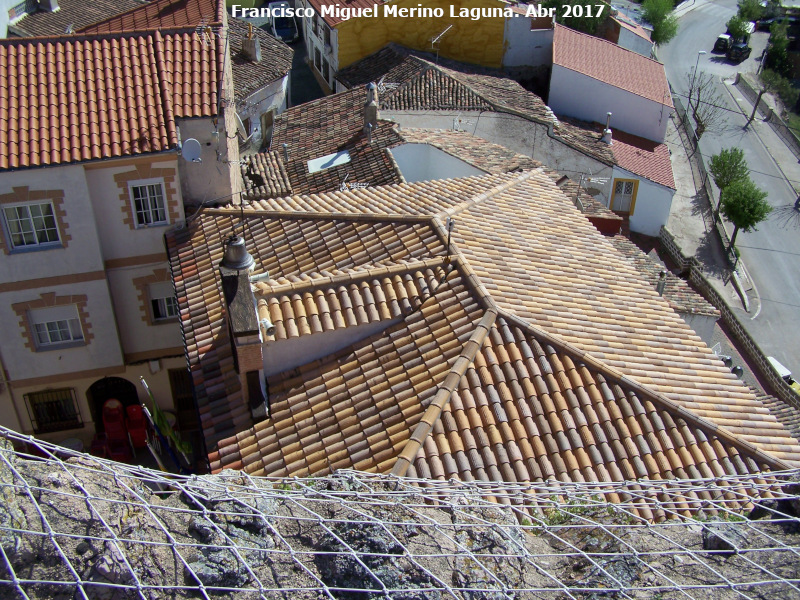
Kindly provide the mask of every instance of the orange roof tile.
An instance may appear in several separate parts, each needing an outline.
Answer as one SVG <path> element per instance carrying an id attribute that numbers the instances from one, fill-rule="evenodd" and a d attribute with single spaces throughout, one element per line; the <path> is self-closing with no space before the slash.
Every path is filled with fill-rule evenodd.
<path id="1" fill-rule="evenodd" d="M 269 475 L 312 475 L 346 467 L 445 478 L 522 481 L 547 478 L 604 480 L 713 476 L 786 467 L 786 461 L 800 461 L 800 444 L 762 401 L 733 376 L 621 254 L 584 219 L 546 173 L 539 171 L 416 183 L 263 201 L 245 212 L 248 249 L 273 280 L 255 285 L 260 305 L 280 327 L 270 348 L 279 352 L 284 339 L 324 335 L 332 330 L 384 322 L 382 331 L 317 360 L 269 378 L 271 417 L 254 425 L 234 372 L 215 266 L 238 209 L 204 210 L 189 229 L 169 236 L 170 256 L 203 427 L 210 444 L 212 468 L 232 467 Z M 446 263 L 444 217 L 455 216 L 451 261 Z"/>
<path id="2" fill-rule="evenodd" d="M 81 29 L 81 33 L 103 33 L 144 30 L 194 27 L 202 22 L 207 25 L 223 22 L 224 3 L 219 0 L 153 0 L 144 4 L 117 15 L 112 16 L 102 21 L 96 22 Z"/>
<path id="3" fill-rule="evenodd" d="M 611 147 L 619 167 L 671 189 L 676 189 L 671 161 L 670 152 L 665 143 L 659 143 L 617 130 L 612 133 L 613 142 Z"/>
<path id="4" fill-rule="evenodd" d="M 572 70 L 666 106 L 673 106 L 666 76 L 663 64 L 617 45 L 612 42 L 573 30 L 557 23 L 554 28 L 553 49 L 553 64 Z"/>
<path id="5" fill-rule="evenodd" d="M 4 84 L 0 89 L 0 144 L 5 149 L 0 156 L 0 170 L 70 163 L 169 150 L 178 146 L 175 118 L 216 115 L 218 59 L 216 44 L 203 45 L 193 32 L 152 31 L 138 34 L 109 36 L 72 36 L 68 38 L 26 38 L 0 41 L 0 71 Z"/>

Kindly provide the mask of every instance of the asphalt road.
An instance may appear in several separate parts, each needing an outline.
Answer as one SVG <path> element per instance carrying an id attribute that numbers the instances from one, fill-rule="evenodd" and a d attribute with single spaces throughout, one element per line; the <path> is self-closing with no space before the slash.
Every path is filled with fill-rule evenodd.
<path id="1" fill-rule="evenodd" d="M 767 354 L 775 357 L 800 379 L 800 217 L 795 218 L 797 194 L 779 170 L 771 154 L 753 131 L 743 129 L 746 119 L 739 111 L 726 87 L 738 95 L 731 82 L 737 71 L 756 71 L 769 34 L 757 31 L 751 38 L 752 56 L 739 65 L 729 64 L 722 55 L 711 54 L 716 37 L 725 31 L 725 23 L 736 11 L 736 0 L 722 0 L 704 3 L 681 17 L 678 35 L 670 43 L 659 50 L 659 57 L 665 65 L 668 77 L 676 93 L 685 94 L 688 86 L 687 74 L 698 60 L 698 51 L 705 50 L 707 54 L 699 56 L 699 71 L 706 71 L 716 76 L 722 105 L 730 109 L 725 127 L 720 132 L 707 132 L 701 139 L 699 151 L 708 158 L 724 147 L 739 147 L 743 149 L 755 183 L 769 194 L 768 200 L 774 209 L 768 220 L 760 225 L 757 231 L 749 233 L 739 232 L 737 244 L 760 298 L 761 311 L 756 318 L 752 318 L 760 302 L 753 296 L 751 315 L 738 310 L 741 321 Z M 781 146 L 773 151 L 791 156 L 788 150 Z M 800 181 L 793 181 L 794 186 L 800 191 Z"/>

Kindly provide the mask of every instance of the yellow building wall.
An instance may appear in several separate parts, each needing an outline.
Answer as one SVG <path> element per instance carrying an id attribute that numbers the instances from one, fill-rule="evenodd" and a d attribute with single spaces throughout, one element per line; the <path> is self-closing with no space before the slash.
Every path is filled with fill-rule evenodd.
<path id="1" fill-rule="evenodd" d="M 337 25 L 339 69 L 345 67 L 379 50 L 391 41 L 416 50 L 432 52 L 431 39 L 438 35 L 449 25 L 454 25 L 439 41 L 439 55 L 454 60 L 496 68 L 501 66 L 503 54 L 504 30 L 504 21 L 502 17 L 477 19 L 451 17 L 451 5 L 457 15 L 460 8 L 505 8 L 507 4 L 494 0 L 401 0 L 390 3 L 401 8 L 441 8 L 445 14 L 442 18 L 416 17 L 383 17 L 385 5 L 378 4 L 379 16 L 371 18 L 353 18 Z"/>

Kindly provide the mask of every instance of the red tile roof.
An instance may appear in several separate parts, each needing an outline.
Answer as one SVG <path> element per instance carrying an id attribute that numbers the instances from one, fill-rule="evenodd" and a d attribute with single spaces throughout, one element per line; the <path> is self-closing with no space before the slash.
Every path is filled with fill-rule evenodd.
<path id="1" fill-rule="evenodd" d="M 663 64 L 617 45 L 609 41 L 576 31 L 564 26 L 556 24 L 554 31 L 553 50 L 553 64 L 569 69 L 669 107 L 673 106 L 666 76 Z"/>
<path id="2" fill-rule="evenodd" d="M 224 3 L 218 0 L 153 0 L 153 1 L 83 28 L 81 33 L 102 33 L 171 28 L 195 27 L 202 22 L 206 24 L 221 23 L 223 19 Z"/>
<path id="3" fill-rule="evenodd" d="M 613 142 L 611 147 L 619 167 L 671 189 L 676 189 L 669 150 L 666 144 L 658 143 L 620 131 L 613 131 Z"/>
<path id="4" fill-rule="evenodd" d="M 40 9 L 26 15 L 13 25 L 9 26 L 9 33 L 17 34 L 22 37 L 35 36 L 63 36 L 68 28 L 78 31 L 99 21 L 108 19 L 110 15 L 118 14 L 141 6 L 142 2 L 138 0 L 92 0 L 88 2 L 84 0 L 59 0 L 59 10 L 52 12 Z"/>
<path id="5" fill-rule="evenodd" d="M 0 170 L 42 166 L 164 151 L 178 145 L 175 118 L 211 116 L 217 113 L 218 45 L 215 39 L 204 45 L 192 31 L 178 32 L 145 32 L 134 35 L 100 36 L 75 36 L 67 38 L 32 38 L 0 40 L 0 120 Z"/>

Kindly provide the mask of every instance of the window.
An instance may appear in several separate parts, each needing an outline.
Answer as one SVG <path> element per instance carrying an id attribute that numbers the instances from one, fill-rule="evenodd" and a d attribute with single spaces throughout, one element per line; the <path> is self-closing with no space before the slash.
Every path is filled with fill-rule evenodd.
<path id="1" fill-rule="evenodd" d="M 59 233 L 53 206 L 50 202 L 7 206 L 3 207 L 3 214 L 11 245 L 13 249 L 26 248 L 37 248 L 60 245 Z"/>
<path id="2" fill-rule="evenodd" d="M 67 388 L 24 394 L 24 398 L 34 433 L 43 433 L 78 428 L 83 425 L 81 416 L 76 403 L 74 389 Z"/>
<path id="3" fill-rule="evenodd" d="M 329 64 L 327 58 L 323 58 L 322 65 L 322 71 L 321 73 L 327 84 L 331 84 L 330 79 L 330 71 Z"/>
<path id="4" fill-rule="evenodd" d="M 633 214 L 638 184 L 638 180 L 620 179 L 615 179 L 612 201 L 612 210 L 617 212 Z"/>
<path id="5" fill-rule="evenodd" d="M 161 181 L 132 184 L 130 186 L 135 218 L 136 226 L 141 227 L 150 225 L 167 224 L 167 216 L 164 195 L 164 190 Z"/>
<path id="6" fill-rule="evenodd" d="M 319 48 L 315 47 L 314 52 L 314 65 L 317 71 L 321 73 L 321 54 Z"/>
<path id="7" fill-rule="evenodd" d="M 29 310 L 29 317 L 37 349 L 45 350 L 70 344 L 84 343 L 84 337 L 76 305 L 67 305 L 49 308 Z"/>
<path id="8" fill-rule="evenodd" d="M 324 29 L 324 42 L 326 45 L 326 52 L 331 46 L 331 29 L 327 25 L 323 25 Z"/>
<path id="9" fill-rule="evenodd" d="M 152 321 L 154 322 L 177 318 L 178 316 L 178 306 L 171 283 L 169 282 L 160 282 L 155 284 L 150 285 L 149 292 L 151 307 Z"/>

